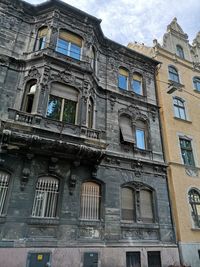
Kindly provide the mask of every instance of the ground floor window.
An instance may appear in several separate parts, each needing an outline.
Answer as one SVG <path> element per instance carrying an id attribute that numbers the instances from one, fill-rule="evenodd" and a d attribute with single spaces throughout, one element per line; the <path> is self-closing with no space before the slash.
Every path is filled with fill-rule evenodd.
<path id="1" fill-rule="evenodd" d="M 140 252 L 127 252 L 126 255 L 126 267 L 141 267 Z"/>
<path id="2" fill-rule="evenodd" d="M 160 251 L 148 251 L 148 267 L 161 267 L 161 262 Z"/>
<path id="3" fill-rule="evenodd" d="M 49 267 L 51 266 L 50 261 L 50 253 L 46 252 L 47 253 L 41 252 L 42 253 L 38 252 L 36 253 L 34 252 L 30 252 L 29 254 L 28 252 L 27 267 Z"/>
<path id="4" fill-rule="evenodd" d="M 83 263 L 83 267 L 98 267 L 98 253 L 96 252 L 85 252 L 84 255 Z"/>

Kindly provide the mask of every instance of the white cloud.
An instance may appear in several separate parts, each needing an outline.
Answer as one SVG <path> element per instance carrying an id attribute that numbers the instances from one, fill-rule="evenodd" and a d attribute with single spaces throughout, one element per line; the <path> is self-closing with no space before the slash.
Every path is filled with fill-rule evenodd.
<path id="1" fill-rule="evenodd" d="M 183 29 L 189 36 L 190 40 L 194 39 L 197 32 L 200 31 L 200 21 L 199 17 L 200 9 L 200 1 L 198 0 L 175 0 L 134 0 L 83 0 L 62 0 L 65 2 L 101 19 L 102 19 L 101 27 L 106 37 L 125 45 L 129 42 L 134 41 L 151 45 L 154 38 L 160 40 L 166 30 L 167 25 L 171 22 L 174 17 L 177 17 L 178 22 Z M 44 2 L 40 0 L 29 0 L 27 1 L 36 4 Z"/>

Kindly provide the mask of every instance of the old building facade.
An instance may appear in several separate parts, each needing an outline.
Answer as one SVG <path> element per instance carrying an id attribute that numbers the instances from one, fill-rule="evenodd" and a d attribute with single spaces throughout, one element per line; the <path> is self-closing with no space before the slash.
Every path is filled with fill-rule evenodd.
<path id="1" fill-rule="evenodd" d="M 158 62 L 107 39 L 102 33 L 99 20 L 58 0 L 49 1 L 37 6 L 20 1 L 2 0 L 0 4 L 0 114 L 1 118 L 0 185 L 0 259 L 1 267 L 42 267 L 46 266 L 59 267 L 107 267 L 138 266 L 147 267 L 160 266 L 165 267 L 180 262 L 171 217 L 166 176 L 166 165 L 164 161 L 160 131 L 159 116 L 155 87 L 155 72 Z"/>
<path id="2" fill-rule="evenodd" d="M 158 69 L 157 80 L 158 98 L 159 102 L 165 150 L 167 160 L 169 165 L 168 169 L 169 189 L 171 197 L 177 236 L 179 244 L 181 260 L 182 264 L 194 267 L 200 266 L 200 210 L 199 206 L 200 194 L 199 165 L 200 159 L 200 127 L 199 122 L 200 116 L 198 111 L 200 103 L 200 33 L 198 33 L 191 46 L 189 43 L 188 38 L 178 23 L 175 17 L 168 27 L 163 39 L 163 43 L 161 46 L 155 39 L 154 47 L 150 48 L 136 44 L 128 45 L 135 50 L 159 60 L 162 63 Z"/>

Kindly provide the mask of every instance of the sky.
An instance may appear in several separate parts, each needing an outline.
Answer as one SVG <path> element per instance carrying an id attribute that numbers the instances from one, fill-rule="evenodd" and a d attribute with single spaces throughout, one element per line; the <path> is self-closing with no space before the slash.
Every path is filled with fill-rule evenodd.
<path id="1" fill-rule="evenodd" d="M 171 22 L 174 17 L 176 17 L 179 24 L 182 28 L 184 32 L 188 34 L 189 40 L 191 44 L 197 33 L 200 29 L 200 0 L 62 0 L 65 2 L 102 20 L 101 25 L 102 30 L 105 36 L 123 45 L 126 45 L 130 42 L 134 42 L 143 43 L 148 46 L 151 46 L 153 39 L 157 39 L 161 44 L 163 35 L 166 31 L 167 25 Z M 45 1 L 43 0 L 24 0 L 27 2 L 34 4 L 39 4 Z"/>

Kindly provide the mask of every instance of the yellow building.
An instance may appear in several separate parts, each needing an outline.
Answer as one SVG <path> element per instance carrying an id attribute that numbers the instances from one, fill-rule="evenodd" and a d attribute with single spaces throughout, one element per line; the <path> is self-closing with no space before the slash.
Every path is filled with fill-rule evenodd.
<path id="1" fill-rule="evenodd" d="M 152 48 L 134 43 L 127 45 L 132 49 L 152 57 L 161 62 L 157 74 L 157 89 L 163 136 L 163 141 L 166 158 L 168 165 L 168 175 L 169 189 L 171 198 L 172 210 L 175 224 L 177 239 L 179 245 L 181 262 L 187 266 L 196 267 L 200 267 L 200 31 L 197 35 L 192 45 L 189 44 L 187 34 L 185 34 L 177 22 L 177 18 L 174 18 L 163 37 L 163 44 L 161 45 L 155 40 Z"/>

